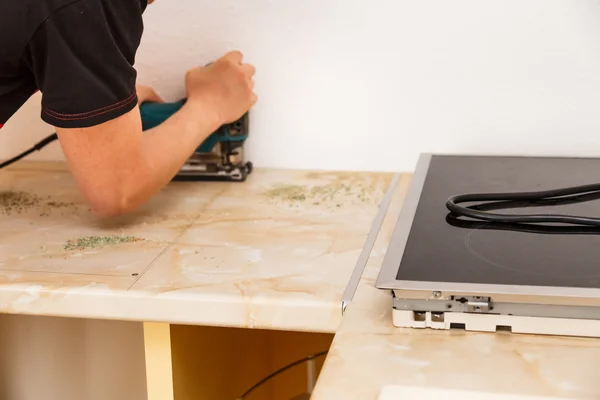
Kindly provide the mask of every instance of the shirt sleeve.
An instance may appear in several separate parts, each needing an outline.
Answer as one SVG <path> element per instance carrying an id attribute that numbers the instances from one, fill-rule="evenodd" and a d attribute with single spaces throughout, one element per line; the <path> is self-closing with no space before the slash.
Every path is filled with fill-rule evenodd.
<path id="1" fill-rule="evenodd" d="M 142 8 L 140 0 L 79 0 L 54 12 L 39 28 L 29 43 L 26 56 L 42 96 L 42 120 L 56 127 L 71 128 L 94 126 L 118 117 L 132 110 L 138 103 L 135 89 L 137 74 L 134 68 L 135 55 L 143 32 Z"/>

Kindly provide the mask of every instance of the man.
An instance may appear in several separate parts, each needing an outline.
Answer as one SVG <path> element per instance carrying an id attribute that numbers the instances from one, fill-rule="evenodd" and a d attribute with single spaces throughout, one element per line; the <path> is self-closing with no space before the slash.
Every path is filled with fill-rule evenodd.
<path id="1" fill-rule="evenodd" d="M 0 128 L 38 89 L 42 95 L 42 119 L 56 128 L 60 144 L 79 188 L 96 214 L 105 217 L 126 213 L 140 206 L 169 182 L 198 145 L 221 125 L 238 119 L 254 105 L 257 99 L 253 91 L 254 66 L 243 63 L 242 53 L 230 52 L 207 67 L 197 67 L 187 72 L 185 79 L 187 101 L 184 107 L 160 126 L 142 133 L 138 104 L 147 100 L 161 101 L 151 88 L 136 86 L 136 73 L 133 64 L 143 31 L 142 14 L 150 0 L 0 0 Z"/>

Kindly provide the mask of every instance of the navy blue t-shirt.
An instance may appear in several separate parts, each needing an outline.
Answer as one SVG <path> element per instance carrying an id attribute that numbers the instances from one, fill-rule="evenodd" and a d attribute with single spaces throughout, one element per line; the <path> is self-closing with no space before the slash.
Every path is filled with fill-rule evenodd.
<path id="1" fill-rule="evenodd" d="M 42 95 L 42 119 L 53 126 L 69 128 L 93 126 L 117 117 L 133 109 L 137 103 L 135 87 L 137 74 L 134 68 L 135 55 L 141 40 L 143 29 L 142 15 L 147 5 L 147 0 L 0 0 L 0 128 L 38 90 Z"/>

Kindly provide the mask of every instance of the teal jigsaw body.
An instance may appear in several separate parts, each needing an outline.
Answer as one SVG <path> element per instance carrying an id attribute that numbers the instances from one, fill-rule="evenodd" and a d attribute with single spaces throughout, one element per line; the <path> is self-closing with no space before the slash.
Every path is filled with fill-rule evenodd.
<path id="1" fill-rule="evenodd" d="M 142 129 L 145 131 L 153 128 L 159 125 L 180 109 L 181 109 L 187 100 L 184 99 L 179 101 L 170 103 L 143 103 L 140 108 L 142 123 Z M 218 142 L 227 141 L 246 141 L 248 134 L 236 136 L 231 135 L 228 125 L 222 125 L 217 131 L 213 133 L 198 147 L 197 151 L 205 153 L 211 151 Z"/>
<path id="2" fill-rule="evenodd" d="M 232 123 L 223 125 L 209 136 L 197 149 L 181 170 L 177 177 L 190 179 L 219 178 L 244 182 L 252 170 L 252 163 L 243 161 L 243 145 L 248 137 L 248 112 L 238 120 Z M 140 104 L 140 110 L 143 132 L 151 129 L 161 124 L 182 108 L 186 102 L 186 98 L 178 101 L 169 103 L 160 103 L 148 102 Z"/>

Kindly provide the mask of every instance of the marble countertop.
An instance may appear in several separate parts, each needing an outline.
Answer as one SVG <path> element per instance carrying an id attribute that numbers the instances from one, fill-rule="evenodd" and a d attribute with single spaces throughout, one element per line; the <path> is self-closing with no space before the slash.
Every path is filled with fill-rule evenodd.
<path id="1" fill-rule="evenodd" d="M 594 339 L 509 334 L 399 329 L 392 326 L 390 293 L 375 289 L 374 285 L 411 177 L 402 175 L 354 297 L 341 318 L 341 299 L 393 175 L 382 173 L 345 173 L 256 169 L 246 183 L 173 182 L 136 213 L 106 222 L 94 218 L 77 192 L 74 181 L 62 163 L 19 162 L 15 167 L 0 171 L 0 312 L 11 313 L 293 330 L 337 333 L 311 400 L 377 400 L 383 386 L 394 385 L 447 390 L 468 390 L 480 394 L 505 394 L 600 400 L 600 347 Z"/>
<path id="2" fill-rule="evenodd" d="M 108 221 L 97 220 L 91 213 L 78 193 L 73 179 L 63 163 L 21 162 L 0 172 L 0 312 L 26 314 L 278 329 L 335 332 L 341 320 L 341 298 L 393 175 L 385 173 L 328 172 L 256 169 L 245 183 L 200 182 L 173 182 L 136 213 Z"/>
<path id="3" fill-rule="evenodd" d="M 447 398 L 468 398 L 461 391 L 473 393 L 472 398 L 484 399 L 502 395 L 513 395 L 505 400 L 542 398 L 573 399 L 600 399 L 600 343 L 597 339 L 527 335 L 504 333 L 481 333 L 456 330 L 448 331 L 419 330 L 395 328 L 392 324 L 392 300 L 389 292 L 378 290 L 374 286 L 408 186 L 408 178 L 404 178 L 398 186 L 352 302 L 346 309 L 321 373 L 311 400 L 379 400 L 381 389 L 388 385 L 413 388 L 419 396 L 386 397 L 386 399 L 439 398 L 441 393 Z"/>

